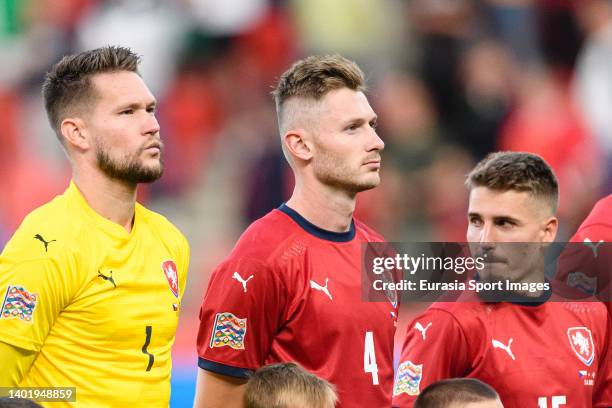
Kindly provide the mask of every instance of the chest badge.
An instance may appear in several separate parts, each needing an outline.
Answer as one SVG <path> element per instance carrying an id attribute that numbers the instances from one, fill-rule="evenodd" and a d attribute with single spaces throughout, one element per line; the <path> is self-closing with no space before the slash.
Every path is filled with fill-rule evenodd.
<path id="1" fill-rule="evenodd" d="M 590 366 L 594 360 L 595 353 L 594 344 L 591 331 L 585 327 L 572 327 L 567 330 L 568 339 L 573 350 L 577 356 L 585 365 Z"/>
<path id="2" fill-rule="evenodd" d="M 175 297 L 178 298 L 179 294 L 178 275 L 177 268 L 173 260 L 167 260 L 161 263 L 161 267 L 170 287 L 170 289 Z"/>

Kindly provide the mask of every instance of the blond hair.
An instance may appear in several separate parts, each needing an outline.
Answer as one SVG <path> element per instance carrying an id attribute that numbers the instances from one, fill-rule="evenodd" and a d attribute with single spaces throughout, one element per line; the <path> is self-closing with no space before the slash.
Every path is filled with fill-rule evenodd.
<path id="1" fill-rule="evenodd" d="M 244 401 L 246 408 L 332 408 L 336 406 L 337 398 L 334 386 L 326 381 L 308 372 L 295 363 L 281 363 L 262 367 L 254 373 L 247 384 Z"/>

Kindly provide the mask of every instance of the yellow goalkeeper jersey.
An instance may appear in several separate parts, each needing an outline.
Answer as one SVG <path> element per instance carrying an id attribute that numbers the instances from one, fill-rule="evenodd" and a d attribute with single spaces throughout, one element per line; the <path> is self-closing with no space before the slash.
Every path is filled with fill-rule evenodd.
<path id="1" fill-rule="evenodd" d="M 76 387 L 76 403 L 42 403 L 51 407 L 168 407 L 170 395 L 171 349 L 175 337 L 181 300 L 185 287 L 189 257 L 189 248 L 186 239 L 167 219 L 136 204 L 134 224 L 131 232 L 97 214 L 87 203 L 72 181 L 66 192 L 28 215 L 4 249 L 0 259 L 0 341 L 38 353 L 19 387 Z"/>

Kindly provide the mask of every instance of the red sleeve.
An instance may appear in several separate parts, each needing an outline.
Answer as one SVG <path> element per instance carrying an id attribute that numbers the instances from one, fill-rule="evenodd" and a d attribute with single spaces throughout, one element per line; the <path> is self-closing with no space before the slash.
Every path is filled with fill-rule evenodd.
<path id="1" fill-rule="evenodd" d="M 277 274 L 269 267 L 258 260 L 236 257 L 223 262 L 212 274 L 200 311 L 200 325 L 197 339 L 198 365 L 203 369 L 225 375 L 242 378 L 248 377 L 249 373 L 263 365 L 270 348 L 274 335 L 282 324 L 286 301 L 286 291 Z"/>
<path id="2" fill-rule="evenodd" d="M 571 242 L 567 244 L 559 258 L 556 279 L 571 288 L 579 290 L 590 296 L 595 296 L 600 300 L 607 303 L 608 310 L 612 310 L 610 303 L 612 299 L 612 283 L 610 277 L 610 267 L 612 259 L 612 228 L 606 225 L 594 224 L 581 229 L 572 237 Z"/>
<path id="3" fill-rule="evenodd" d="M 599 368 L 598 369 L 593 396 L 593 408 L 607 408 L 612 407 L 612 327 L 612 317 L 609 313 L 608 318 L 607 345 L 602 348 L 603 352 Z"/>
<path id="4" fill-rule="evenodd" d="M 393 407 L 412 407 L 417 395 L 430 384 L 445 378 L 463 377 L 469 368 L 468 344 L 463 331 L 456 319 L 448 311 L 436 309 L 429 309 L 419 317 L 413 320 L 408 326 L 399 364 L 396 374 L 393 392 Z"/>

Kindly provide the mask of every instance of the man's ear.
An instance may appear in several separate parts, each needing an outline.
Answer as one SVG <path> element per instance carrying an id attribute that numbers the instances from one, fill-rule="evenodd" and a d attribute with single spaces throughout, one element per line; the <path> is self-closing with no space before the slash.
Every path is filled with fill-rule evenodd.
<path id="1" fill-rule="evenodd" d="M 283 142 L 287 151 L 293 159 L 304 161 L 309 161 L 312 159 L 313 151 L 313 147 L 309 133 L 302 129 L 293 129 L 286 132 L 283 137 Z"/>
<path id="2" fill-rule="evenodd" d="M 543 236 L 542 238 L 542 242 L 549 243 L 554 242 L 557 233 L 558 227 L 558 218 L 554 217 L 550 217 L 545 221 L 543 230 L 542 231 Z"/>
<path id="3" fill-rule="evenodd" d="M 60 126 L 61 133 L 67 147 L 70 146 L 78 150 L 86 150 L 90 148 L 90 142 L 83 120 L 76 117 L 71 117 L 63 120 Z"/>

